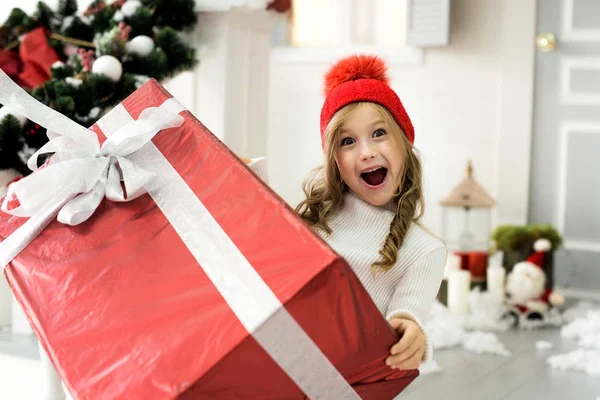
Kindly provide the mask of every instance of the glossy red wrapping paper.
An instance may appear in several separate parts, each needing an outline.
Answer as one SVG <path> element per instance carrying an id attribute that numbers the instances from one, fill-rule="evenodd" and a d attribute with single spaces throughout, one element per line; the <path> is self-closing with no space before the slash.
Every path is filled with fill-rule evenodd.
<path id="1" fill-rule="evenodd" d="M 17 256 L 5 270 L 8 281 L 40 340 L 75 399 L 302 399 L 307 397 L 243 326 L 151 197 L 145 195 L 128 203 L 116 203 L 104 200 L 94 215 L 83 224 L 73 227 L 63 225 L 55 220 Z M 185 121 L 181 127 L 160 131 L 153 142 L 296 321 L 361 397 L 367 399 L 392 399 L 418 375 L 418 371 L 395 371 L 384 365 L 384 360 L 398 337 L 383 318 L 348 265 L 300 220 L 290 208 L 252 173 L 235 155 L 188 112 L 183 111 Z M 171 97 L 156 81 L 150 81 L 124 101 L 123 106 L 135 119 L 145 107 L 158 106 Z M 4 239 L 26 220 L 0 213 L 0 239 Z M 98 126 L 93 126 L 102 141 L 104 137 Z"/>

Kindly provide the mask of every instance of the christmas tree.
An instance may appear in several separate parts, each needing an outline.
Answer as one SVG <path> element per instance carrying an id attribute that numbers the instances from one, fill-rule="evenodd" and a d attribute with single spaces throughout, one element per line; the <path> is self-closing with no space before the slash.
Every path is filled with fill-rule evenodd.
<path id="1" fill-rule="evenodd" d="M 150 78 L 161 81 L 182 71 L 192 69 L 197 62 L 194 50 L 180 37 L 180 33 L 192 30 L 196 23 L 193 0 L 96 0 L 82 13 L 78 13 L 77 0 L 61 0 L 55 11 L 43 2 L 38 2 L 36 11 L 30 16 L 18 8 L 13 9 L 5 23 L 0 28 L 0 68 L 38 100 L 84 126 L 90 126 Z M 24 175 L 31 173 L 25 164 L 30 155 L 47 142 L 46 130 L 5 107 L 0 110 L 0 170 L 14 168 Z"/>

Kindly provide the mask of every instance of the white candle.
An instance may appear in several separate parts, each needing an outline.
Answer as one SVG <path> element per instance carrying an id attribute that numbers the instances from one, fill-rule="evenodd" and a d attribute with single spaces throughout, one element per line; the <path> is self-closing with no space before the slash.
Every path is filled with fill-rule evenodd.
<path id="1" fill-rule="evenodd" d="M 12 293 L 9 287 L 4 274 L 0 272 L 0 327 L 9 326 L 11 325 L 11 313 Z"/>
<path id="2" fill-rule="evenodd" d="M 454 254 L 450 253 L 447 258 L 446 265 L 445 264 L 444 278 L 448 278 L 451 271 L 460 270 L 462 261 L 461 257 Z"/>
<path id="3" fill-rule="evenodd" d="M 450 311 L 456 314 L 466 314 L 468 311 L 468 297 L 470 290 L 471 275 L 469 271 L 465 270 L 454 270 L 449 272 L 448 285 L 448 307 Z"/>
<path id="4" fill-rule="evenodd" d="M 500 266 L 495 265 L 493 266 L 488 266 L 487 271 L 487 288 L 488 292 L 501 296 L 504 296 L 505 280 L 506 270 Z"/>
<path id="5" fill-rule="evenodd" d="M 499 250 L 489 257 L 489 261 L 488 261 L 490 266 L 502 266 L 503 264 L 504 252 L 501 250 Z"/>

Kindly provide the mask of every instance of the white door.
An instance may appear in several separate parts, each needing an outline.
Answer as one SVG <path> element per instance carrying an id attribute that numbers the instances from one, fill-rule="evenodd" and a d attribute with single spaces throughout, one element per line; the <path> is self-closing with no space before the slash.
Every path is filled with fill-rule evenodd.
<path id="1" fill-rule="evenodd" d="M 558 252 L 555 262 L 555 285 L 570 286 L 574 289 L 600 289 L 600 0 L 543 0 L 538 2 L 537 34 L 552 33 L 557 37 L 555 50 L 544 52 L 539 47 L 536 56 L 534 113 L 529 214 L 530 223 L 552 223 L 563 235 L 565 251 Z"/>

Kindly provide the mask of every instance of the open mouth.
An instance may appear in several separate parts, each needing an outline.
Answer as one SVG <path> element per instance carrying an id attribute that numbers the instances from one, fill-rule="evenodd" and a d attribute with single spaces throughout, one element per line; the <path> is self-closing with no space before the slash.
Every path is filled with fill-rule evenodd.
<path id="1" fill-rule="evenodd" d="M 385 179 L 387 175 L 387 168 L 383 167 L 377 167 L 370 170 L 364 172 L 360 175 L 363 181 L 369 186 L 373 187 L 377 187 L 384 183 Z"/>

